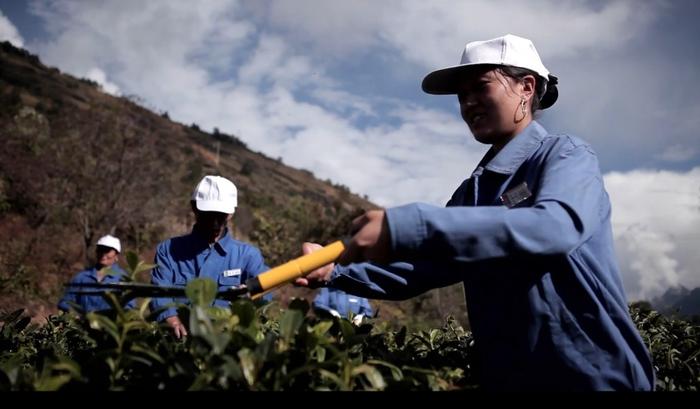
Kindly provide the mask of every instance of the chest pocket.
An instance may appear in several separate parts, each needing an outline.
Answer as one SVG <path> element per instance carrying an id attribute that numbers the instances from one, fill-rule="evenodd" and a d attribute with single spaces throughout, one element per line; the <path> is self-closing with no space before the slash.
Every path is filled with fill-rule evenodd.
<path id="1" fill-rule="evenodd" d="M 225 287 L 236 286 L 240 285 L 242 273 L 241 269 L 230 269 L 226 270 L 219 274 L 218 279 L 218 283 L 219 287 Z"/>

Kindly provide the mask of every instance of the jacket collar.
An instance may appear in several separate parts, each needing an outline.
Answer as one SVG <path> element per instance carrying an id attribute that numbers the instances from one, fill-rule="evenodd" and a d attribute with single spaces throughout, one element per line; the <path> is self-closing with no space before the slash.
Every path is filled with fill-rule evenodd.
<path id="1" fill-rule="evenodd" d="M 524 130 L 512 139 L 494 156 L 492 147 L 486 154 L 479 165 L 490 171 L 503 174 L 513 174 L 520 166 L 537 148 L 548 133 L 539 123 L 533 120 Z"/>
<path id="2" fill-rule="evenodd" d="M 233 239 L 229 233 L 229 229 L 225 228 L 223 235 L 215 244 L 220 253 L 224 254 L 223 255 L 227 254 L 227 249 L 230 248 L 230 244 L 232 243 Z"/>
<path id="3" fill-rule="evenodd" d="M 223 255 L 228 254 L 227 248 L 230 248 L 230 244 L 232 243 L 233 239 L 229 233 L 229 230 L 227 226 L 223 233 L 221 238 L 213 244 L 213 248 Z M 190 234 L 193 238 L 196 248 L 200 249 L 199 251 L 206 249 L 209 245 L 208 241 L 198 233 L 194 230 L 194 226 Z"/>

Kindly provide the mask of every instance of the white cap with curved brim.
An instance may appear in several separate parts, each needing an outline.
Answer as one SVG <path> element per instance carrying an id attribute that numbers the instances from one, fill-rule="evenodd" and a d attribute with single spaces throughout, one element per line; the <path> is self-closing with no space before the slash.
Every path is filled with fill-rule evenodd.
<path id="1" fill-rule="evenodd" d="M 423 79 L 422 88 L 426 93 L 439 95 L 456 94 L 460 75 L 470 67 L 481 65 L 493 65 L 510 66 L 528 69 L 536 73 L 551 85 L 552 89 L 544 94 L 540 103 L 540 109 L 548 108 L 556 101 L 558 94 L 554 86 L 558 80 L 545 68 L 531 40 L 510 34 L 488 40 L 467 43 L 461 58 L 460 64 L 431 72 Z"/>
<path id="2" fill-rule="evenodd" d="M 196 204 L 196 208 L 201 211 L 211 211 L 229 214 L 233 214 L 237 205 L 237 188 L 231 181 L 223 177 L 207 175 L 197 185 L 192 195 L 192 199 Z"/>
<path id="3" fill-rule="evenodd" d="M 105 235 L 98 240 L 96 244 L 99 246 L 102 246 L 111 248 L 117 251 L 117 253 L 121 253 L 121 249 L 120 240 L 117 238 L 111 235 Z"/>

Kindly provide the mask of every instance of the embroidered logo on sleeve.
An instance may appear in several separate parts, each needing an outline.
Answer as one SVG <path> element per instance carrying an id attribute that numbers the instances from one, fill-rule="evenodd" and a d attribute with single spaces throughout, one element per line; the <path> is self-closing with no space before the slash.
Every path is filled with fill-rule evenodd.
<path id="1" fill-rule="evenodd" d="M 240 276 L 241 274 L 241 269 L 233 269 L 231 270 L 226 270 L 223 272 L 223 276 L 225 277 L 229 277 Z"/>
<path id="2" fill-rule="evenodd" d="M 528 183 L 524 182 L 507 191 L 503 195 L 499 196 L 501 201 L 506 207 L 511 208 L 522 202 L 532 196 L 532 194 L 528 188 L 527 184 Z"/>

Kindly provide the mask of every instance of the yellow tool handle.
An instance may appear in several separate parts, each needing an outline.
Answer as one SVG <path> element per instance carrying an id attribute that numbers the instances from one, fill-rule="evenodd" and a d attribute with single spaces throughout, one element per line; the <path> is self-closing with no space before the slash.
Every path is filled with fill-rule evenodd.
<path id="1" fill-rule="evenodd" d="M 338 240 L 312 253 L 299 257 L 251 278 L 246 281 L 247 288 L 253 299 L 256 299 L 272 289 L 306 275 L 318 268 L 333 262 L 338 258 L 345 249 L 345 245 L 342 240 Z"/>

